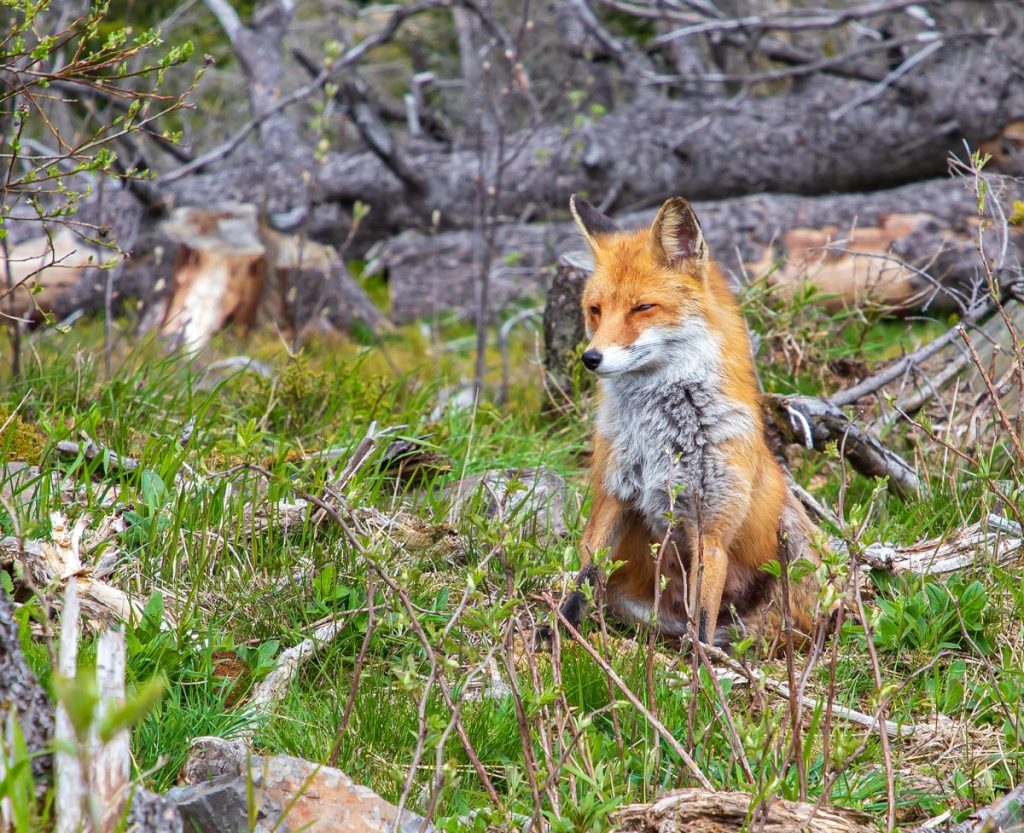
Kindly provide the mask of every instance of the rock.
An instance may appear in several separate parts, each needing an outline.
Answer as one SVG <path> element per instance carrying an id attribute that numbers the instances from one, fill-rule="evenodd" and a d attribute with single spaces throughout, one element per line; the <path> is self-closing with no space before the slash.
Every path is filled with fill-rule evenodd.
<path id="1" fill-rule="evenodd" d="M 565 517 L 568 493 L 567 484 L 561 476 L 546 466 L 534 468 L 492 470 L 464 478 L 445 488 L 445 494 L 452 502 L 450 511 L 452 523 L 468 509 L 478 506 L 490 517 L 495 517 L 501 512 L 505 518 L 517 517 L 526 521 L 525 532 L 546 539 L 564 537 L 568 532 Z"/>
<path id="2" fill-rule="evenodd" d="M 249 828 L 248 803 L 250 792 L 258 801 L 254 833 L 302 831 L 306 833 L 385 833 L 393 828 L 398 809 L 365 786 L 356 785 L 342 770 L 283 755 L 249 758 L 245 743 L 202 737 L 193 743 L 193 754 L 182 770 L 184 779 L 196 777 L 203 771 L 226 771 L 214 778 L 174 788 L 165 795 L 176 804 L 189 829 L 202 833 L 235 833 Z M 409 833 L 433 833 L 434 827 L 412 812 L 404 810 L 397 830 Z"/>
<path id="3" fill-rule="evenodd" d="M 179 774 L 179 781 L 186 785 L 193 785 L 225 775 L 237 776 L 244 772 L 247 758 L 251 753 L 245 740 L 226 740 L 222 738 L 210 736 L 202 736 L 193 739 L 189 756 Z"/>
<path id="4" fill-rule="evenodd" d="M 165 797 L 142 789 L 136 789 L 133 793 L 132 802 L 128 815 L 127 830 L 137 833 L 183 833 L 183 824 L 182 817 L 176 805 Z"/>
<path id="5" fill-rule="evenodd" d="M 230 833 L 247 827 L 248 810 L 245 780 L 239 776 L 221 776 L 211 781 L 192 786 L 173 788 L 166 794 L 167 798 L 176 804 L 189 829 L 204 833 Z M 265 821 L 263 807 L 260 807 L 260 822 Z"/>

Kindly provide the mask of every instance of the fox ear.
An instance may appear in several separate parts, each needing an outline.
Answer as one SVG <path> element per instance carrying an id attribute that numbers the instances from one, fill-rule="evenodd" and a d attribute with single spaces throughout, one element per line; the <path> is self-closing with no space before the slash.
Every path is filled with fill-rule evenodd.
<path id="1" fill-rule="evenodd" d="M 621 231 L 616 223 L 603 214 L 588 201 L 573 194 L 570 198 L 570 210 L 580 231 L 591 247 L 596 248 L 595 236 L 601 234 L 611 234 Z"/>
<path id="2" fill-rule="evenodd" d="M 681 197 L 673 197 L 663 204 L 650 229 L 650 243 L 655 259 L 669 266 L 677 266 L 683 261 L 691 261 L 702 267 L 707 261 L 708 257 L 706 244 L 695 213 L 689 202 Z"/>

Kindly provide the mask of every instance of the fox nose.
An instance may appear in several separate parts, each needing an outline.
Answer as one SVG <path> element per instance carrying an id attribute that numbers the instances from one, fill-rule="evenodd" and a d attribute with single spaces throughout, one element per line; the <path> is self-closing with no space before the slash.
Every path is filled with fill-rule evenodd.
<path id="1" fill-rule="evenodd" d="M 602 354 L 600 351 L 593 349 L 588 349 L 582 354 L 581 359 L 585 367 L 591 371 L 596 370 L 601 363 L 603 358 Z"/>

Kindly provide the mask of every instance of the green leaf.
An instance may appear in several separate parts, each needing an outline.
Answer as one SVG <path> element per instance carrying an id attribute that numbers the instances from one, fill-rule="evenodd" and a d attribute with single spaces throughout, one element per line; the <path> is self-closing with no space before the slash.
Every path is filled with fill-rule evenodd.
<path id="1" fill-rule="evenodd" d="M 112 739 L 117 733 L 136 724 L 149 714 L 162 697 L 166 686 L 166 681 L 161 675 L 150 679 L 139 688 L 132 697 L 128 698 L 124 704 L 109 711 L 104 715 L 99 724 L 98 733 L 101 742 L 105 743 Z"/>

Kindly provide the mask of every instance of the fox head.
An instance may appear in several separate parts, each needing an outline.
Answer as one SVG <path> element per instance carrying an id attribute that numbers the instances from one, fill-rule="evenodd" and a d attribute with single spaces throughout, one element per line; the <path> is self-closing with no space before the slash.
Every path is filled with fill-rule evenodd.
<path id="1" fill-rule="evenodd" d="M 700 358 L 708 341 L 706 306 L 710 301 L 706 285 L 708 265 L 707 248 L 694 211 L 687 201 L 679 196 L 665 201 L 650 228 L 626 233 L 586 201 L 573 194 L 569 205 L 578 227 L 594 253 L 595 268 L 583 291 L 582 306 L 589 343 L 581 359 L 587 368 L 603 378 L 654 372 L 667 367 L 681 368 Z"/>

